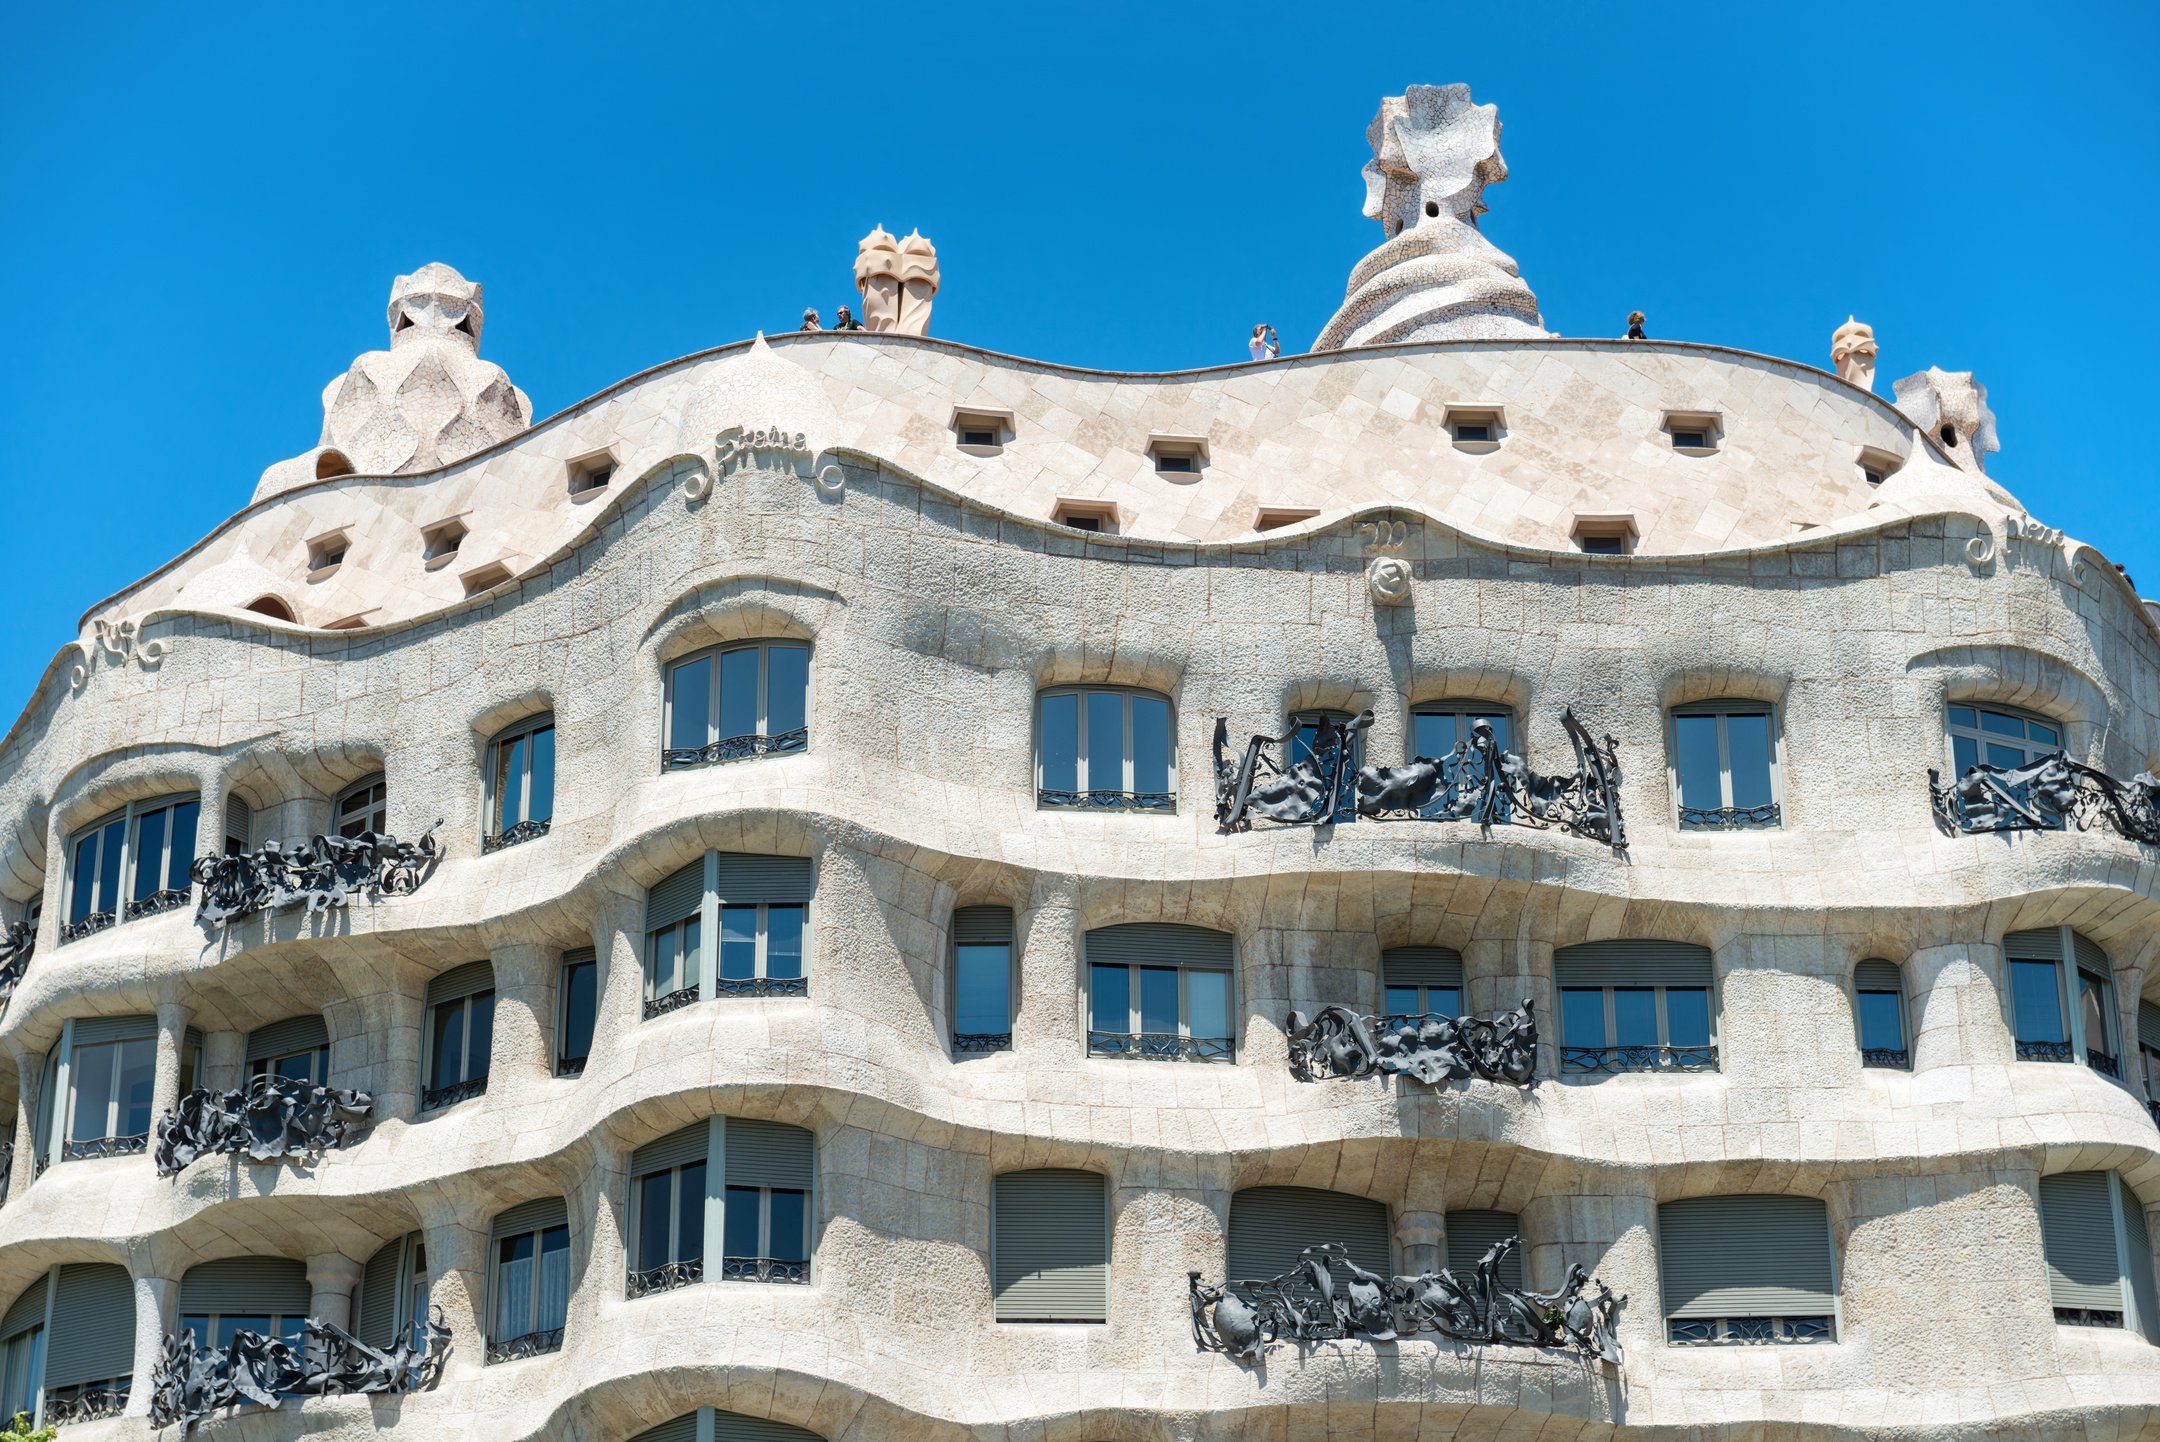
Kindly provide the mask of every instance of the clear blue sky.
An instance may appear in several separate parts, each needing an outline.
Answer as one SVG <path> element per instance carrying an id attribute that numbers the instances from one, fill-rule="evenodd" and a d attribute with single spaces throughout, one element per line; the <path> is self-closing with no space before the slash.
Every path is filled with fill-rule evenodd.
<path id="1" fill-rule="evenodd" d="M 1361 214 L 1365 127 L 1379 98 L 1412 83 L 1464 82 L 1500 108 L 1511 180 L 1488 191 L 1487 235 L 1516 257 L 1557 332 L 1611 336 L 1640 307 L 1653 335 L 1733 345 L 1826 365 L 1829 332 L 1851 312 L 1874 324 L 1883 352 L 1878 386 L 1930 364 L 1978 371 L 2000 420 L 1995 473 L 2041 518 L 2099 546 L 2160 596 L 2153 479 L 2160 6 L 1512 5 L 905 5 L 35 5 L 16 0 L 0 55 L 0 256 L 12 283 L 0 372 L 1 555 L 13 612 L 0 638 L 0 728 L 90 604 L 165 562 L 245 503 L 263 466 L 314 444 L 321 388 L 361 350 L 381 347 L 391 276 L 439 258 L 486 285 L 485 349 L 548 415 L 637 370 L 850 301 L 853 247 L 873 223 L 934 238 L 943 270 L 936 334 L 1049 361 L 1142 371 L 1237 361 L 1257 319 L 1302 350 L 1338 302 L 1350 267 L 1380 236 Z"/>

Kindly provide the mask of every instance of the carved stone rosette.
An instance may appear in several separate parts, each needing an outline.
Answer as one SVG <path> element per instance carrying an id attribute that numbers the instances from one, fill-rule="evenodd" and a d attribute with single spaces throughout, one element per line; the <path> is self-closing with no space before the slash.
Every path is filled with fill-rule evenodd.
<path id="1" fill-rule="evenodd" d="M 1526 998 L 1518 1009 L 1490 1017 L 1453 1018 L 1439 1015 L 1364 1017 L 1343 1006 L 1325 1006 L 1310 1021 L 1298 1010 L 1288 1013 L 1289 1065 L 1295 1079 L 1308 1082 L 1331 1078 L 1356 1079 L 1380 1075 L 1402 1075 L 1432 1085 L 1475 1078 L 1516 1086 L 1534 1082 L 1538 1038 L 1532 999 Z"/>
<path id="2" fill-rule="evenodd" d="M 195 860 L 190 875 L 203 887 L 196 920 L 207 929 L 219 929 L 250 914 L 304 904 L 311 912 L 346 906 L 356 894 L 373 902 L 414 893 L 431 872 L 442 851 L 433 834 L 440 819 L 415 842 L 403 842 L 390 835 L 367 832 L 356 837 L 318 836 L 287 849 L 275 840 L 253 852 L 236 855 L 206 855 Z"/>
<path id="3" fill-rule="evenodd" d="M 159 1176 L 174 1176 L 203 1155 L 245 1153 L 254 1164 L 293 1159 L 314 1163 L 326 1150 L 348 1144 L 361 1129 L 372 1108 L 372 1096 L 363 1092 L 330 1088 L 298 1079 L 257 1075 L 244 1088 L 221 1092 L 197 1089 L 181 1099 L 177 1108 L 164 1114 L 157 1126 L 154 1160 Z"/>
<path id="4" fill-rule="evenodd" d="M 191 1330 L 168 1334 L 151 1377 L 151 1423 L 161 1429 L 178 1423 L 185 1438 L 195 1424 L 217 1412 L 247 1402 L 275 1408 L 284 1397 L 408 1392 L 431 1386 L 440 1374 L 450 1335 L 439 1307 L 425 1321 L 426 1345 L 414 1348 L 409 1331 L 388 1351 L 373 1347 L 340 1328 L 311 1317 L 304 1322 L 304 1341 L 299 1347 L 258 1332 L 241 1330 L 223 1350 L 203 1350 Z"/>
<path id="5" fill-rule="evenodd" d="M 2123 837 L 2147 845 L 2160 846 L 2160 779 L 2145 771 L 2126 785 L 2100 771 L 2072 761 L 2060 752 L 2011 768 L 1977 764 L 1946 784 L 1937 768 L 1928 770 L 1933 812 L 1940 828 L 1950 835 L 2091 828 L 2096 823 L 2105 823 Z"/>
<path id="6" fill-rule="evenodd" d="M 1624 1298 L 1590 1277 L 1579 1264 L 1570 1265 L 1561 1290 L 1547 1294 L 1508 1287 L 1498 1279 L 1502 1260 L 1522 1244 L 1512 1236 L 1490 1247 L 1469 1278 L 1459 1278 L 1446 1268 L 1413 1276 L 1382 1277 L 1357 1266 L 1342 1243 L 1305 1247 L 1290 1270 L 1269 1279 L 1202 1284 L 1199 1271 L 1188 1272 L 1191 1330 L 1196 1346 L 1247 1361 L 1258 1360 L 1270 1344 L 1286 1339 L 1297 1345 L 1362 1339 L 1382 1343 L 1426 1331 L 1463 1342 L 1562 1349 L 1617 1367 L 1625 1360 L 1614 1327 Z"/>

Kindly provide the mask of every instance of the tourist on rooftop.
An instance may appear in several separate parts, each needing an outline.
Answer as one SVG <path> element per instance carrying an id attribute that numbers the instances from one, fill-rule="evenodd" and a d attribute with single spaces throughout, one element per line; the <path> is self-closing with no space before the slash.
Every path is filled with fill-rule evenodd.
<path id="1" fill-rule="evenodd" d="M 1250 356 L 1253 360 L 1273 360 L 1279 355 L 1279 342 L 1273 326 L 1262 323 L 1254 326 L 1248 347 Z"/>
<path id="2" fill-rule="evenodd" d="M 799 329 L 803 331 L 821 331 L 823 327 L 817 310 L 813 307 L 804 309 Z"/>
<path id="3" fill-rule="evenodd" d="M 865 329 L 861 323 L 853 318 L 850 308 L 846 304 L 838 307 L 833 329 L 837 331 L 848 331 Z"/>

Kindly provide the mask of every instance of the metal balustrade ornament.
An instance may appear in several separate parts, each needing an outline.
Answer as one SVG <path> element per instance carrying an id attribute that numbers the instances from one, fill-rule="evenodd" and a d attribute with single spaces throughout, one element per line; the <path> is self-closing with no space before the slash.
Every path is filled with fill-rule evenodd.
<path id="1" fill-rule="evenodd" d="M 304 904 L 310 912 L 346 907 L 356 895 L 373 902 L 413 893 L 431 873 L 442 852 L 432 833 L 442 824 L 440 818 L 415 842 L 403 842 L 391 835 L 367 832 L 355 837 L 318 835 L 288 848 L 273 839 L 254 852 L 198 857 L 190 872 L 203 889 L 196 920 L 207 929 L 219 929 L 250 914 Z"/>
<path id="2" fill-rule="evenodd" d="M 1189 1036 L 1173 1033 L 1137 1033 L 1091 1030 L 1087 1039 L 1090 1056 L 1107 1058 L 1176 1061 L 1234 1061 L 1232 1038 Z"/>
<path id="3" fill-rule="evenodd" d="M 481 850 L 483 855 L 490 854 L 524 842 L 546 836 L 550 831 L 551 821 L 547 819 L 531 819 L 517 823 L 501 832 L 483 836 Z"/>
<path id="4" fill-rule="evenodd" d="M 715 995 L 720 996 L 779 997 L 806 997 L 808 993 L 807 977 L 757 977 L 739 978 L 717 977 L 714 982 Z"/>
<path id="5" fill-rule="evenodd" d="M 1538 1037 L 1533 1000 L 1527 997 L 1519 1008 L 1488 1017 L 1450 1017 L 1438 1014 L 1363 1016 L 1346 1007 L 1329 1005 L 1309 1019 L 1295 1009 L 1288 1014 L 1289 1066 L 1296 1080 L 1308 1082 L 1332 1078 L 1358 1079 L 1378 1075 L 1402 1075 L 1432 1085 L 1475 1078 L 1511 1085 L 1534 1084 Z"/>
<path id="6" fill-rule="evenodd" d="M 1949 835 L 2074 829 L 2083 831 L 2102 821 L 2123 837 L 2147 845 L 2160 846 L 2160 779 L 2147 770 L 2126 784 L 2057 752 L 2014 768 L 1976 763 L 1953 781 L 1945 783 L 1938 768 L 1929 768 L 1929 786 L 1937 824 Z"/>
<path id="7" fill-rule="evenodd" d="M 691 985 L 645 1000 L 643 1007 L 643 1019 L 650 1020 L 695 1004 L 701 997 L 699 986 Z"/>
<path id="8" fill-rule="evenodd" d="M 1038 791 L 1038 805 L 1047 808 L 1089 810 L 1123 810 L 1174 813 L 1177 808 L 1174 792 L 1130 792 L 1104 789 L 1068 790 L 1045 788 Z"/>
<path id="9" fill-rule="evenodd" d="M 1827 1341 L 1833 1338 L 1832 1319 L 1826 1315 L 1804 1315 L 1789 1317 L 1739 1317 L 1671 1319 L 1668 1324 L 1668 1341 L 1677 1345 L 1705 1345 L 1728 1344 L 1757 1345 Z"/>
<path id="10" fill-rule="evenodd" d="M 66 1160 L 87 1160 L 112 1158 L 139 1154 L 148 1149 L 149 1133 L 136 1135 L 64 1140 L 61 1144 L 61 1159 Z"/>
<path id="11" fill-rule="evenodd" d="M 15 1155 L 15 1149 L 12 1140 L 0 1141 L 0 1201 L 4 1201 L 12 1175 L 12 1167 Z"/>
<path id="12" fill-rule="evenodd" d="M 1749 830 L 1782 825 L 1780 804 L 1773 802 L 1751 807 L 1695 807 L 1683 805 L 1678 808 L 1678 821 L 1681 828 L 1689 830 Z"/>
<path id="13" fill-rule="evenodd" d="M 557 1328 L 530 1332 L 517 1337 L 488 1343 L 485 1350 L 486 1363 L 493 1364 L 520 1360 L 560 1352 L 564 1336 L 564 1328 Z"/>
<path id="14" fill-rule="evenodd" d="M 60 927 L 58 939 L 62 945 L 112 927 L 117 923 L 118 915 L 112 910 L 90 912 L 78 921 L 63 922 Z"/>
<path id="15" fill-rule="evenodd" d="M 422 1097 L 422 1110 L 442 1109 L 485 1094 L 487 1087 L 487 1077 L 484 1073 L 458 1082 L 424 1090 Z"/>
<path id="16" fill-rule="evenodd" d="M 1614 736 L 1599 744 L 1568 708 L 1560 718 L 1574 750 L 1574 772 L 1546 777 L 1531 770 L 1521 756 L 1501 749 L 1488 720 L 1473 720 L 1470 737 L 1439 758 L 1417 756 L 1400 766 L 1353 766 L 1360 738 L 1374 723 L 1369 709 L 1345 724 L 1322 718 L 1305 746 L 1296 746 L 1298 730 L 1279 736 L 1254 735 L 1240 754 L 1230 752 L 1226 718 L 1218 719 L 1214 740 L 1217 821 L 1222 830 L 1247 830 L 1256 819 L 1287 825 L 1327 825 L 1343 819 L 1474 821 L 1488 839 L 1495 824 L 1557 829 L 1605 843 L 1618 855 L 1627 849 L 1619 798 L 1620 770 Z"/>
<path id="17" fill-rule="evenodd" d="M 974 1054 L 1009 1050 L 1012 1046 L 1012 1032 L 1005 1031 L 980 1033 L 956 1032 L 953 1038 L 953 1048 L 956 1052 Z"/>
<path id="18" fill-rule="evenodd" d="M 629 1272 L 626 1283 L 626 1295 L 631 1300 L 702 1282 L 704 1274 L 702 1258 L 667 1262 L 659 1267 Z"/>
<path id="19" fill-rule="evenodd" d="M 721 1280 L 728 1281 L 807 1284 L 809 1280 L 809 1265 L 808 1260 L 726 1256 L 722 1258 Z"/>
<path id="20" fill-rule="evenodd" d="M 1357 1266 L 1342 1243 L 1305 1247 L 1291 1270 L 1269 1279 L 1203 1285 L 1199 1271 L 1188 1272 L 1191 1329 L 1196 1346 L 1247 1361 L 1259 1360 L 1270 1345 L 1285 1339 L 1298 1345 L 1362 1339 L 1382 1343 L 1428 1331 L 1457 1341 L 1567 1350 L 1618 1367 L 1625 1359 L 1615 1331 L 1618 1310 L 1626 1301 L 1573 1264 L 1559 1292 L 1541 1293 L 1507 1287 L 1498 1277 L 1502 1260 L 1521 1245 L 1515 1236 L 1490 1246 L 1470 1278 L 1459 1278 L 1447 1268 L 1412 1276 L 1383 1277 Z"/>
<path id="21" fill-rule="evenodd" d="M 1649 1072 L 1713 1072 L 1718 1070 L 1718 1051 L 1714 1045 L 1678 1045 L 1630 1044 L 1626 1045 L 1561 1048 L 1560 1063 L 1562 1072 L 1618 1074 Z"/>
<path id="22" fill-rule="evenodd" d="M 159 1429 L 178 1424 L 183 1438 L 212 1413 L 247 1402 L 274 1409 L 284 1397 L 412 1392 L 432 1385 L 440 1374 L 450 1335 L 441 1308 L 435 1308 L 425 1322 L 426 1344 L 415 1348 L 408 1328 L 390 1350 L 375 1348 L 333 1325 L 311 1317 L 304 1321 L 304 1340 L 298 1346 L 253 1330 L 238 1330 L 224 1349 L 204 1349 L 190 1329 L 168 1334 L 151 1377 L 151 1423 Z"/>
<path id="23" fill-rule="evenodd" d="M 184 907 L 191 898 L 188 890 L 183 888 L 166 888 L 146 896 L 128 901 L 123 909 L 123 918 L 130 921 Z"/>
<path id="24" fill-rule="evenodd" d="M 19 921 L 0 928 L 0 1016 L 4 1016 L 7 1004 L 25 974 L 34 953 L 36 941 L 36 927 L 28 921 Z"/>
<path id="25" fill-rule="evenodd" d="M 687 769 L 768 755 L 800 752 L 807 748 L 807 726 L 772 735 L 750 734 L 724 738 L 703 747 L 662 749 L 662 770 Z"/>
<path id="26" fill-rule="evenodd" d="M 130 1396 L 131 1380 L 122 1378 L 87 1384 L 47 1393 L 44 1400 L 43 1420 L 47 1426 L 90 1422 L 123 1415 Z"/>
<path id="27" fill-rule="evenodd" d="M 365 1125 L 373 1099 L 365 1092 L 329 1088 L 301 1079 L 257 1075 L 241 1088 L 225 1091 L 193 1090 L 158 1121 L 153 1157 L 159 1176 L 174 1176 L 200 1157 L 217 1154 L 245 1154 L 252 1163 L 272 1163 L 289 1159 L 313 1164 L 329 1149 L 348 1144 Z"/>

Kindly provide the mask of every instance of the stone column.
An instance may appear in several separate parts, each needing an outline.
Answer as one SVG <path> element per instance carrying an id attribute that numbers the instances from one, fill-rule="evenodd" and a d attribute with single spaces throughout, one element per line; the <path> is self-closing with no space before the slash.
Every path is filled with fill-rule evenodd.
<path id="1" fill-rule="evenodd" d="M 363 1274 L 363 1265 L 340 1253 L 322 1253 L 306 1258 L 308 1282 L 311 1290 L 310 1317 L 348 1331 L 352 1321 L 354 1296 Z"/>
<path id="2" fill-rule="evenodd" d="M 1998 948 L 1974 943 L 1959 943 L 1915 951 L 1904 964 L 1906 987 L 1912 1012 L 1914 1073 L 1961 1067 L 2007 1065 L 2015 1055 L 2003 1005 L 2001 987 L 2002 965 Z"/>
<path id="3" fill-rule="evenodd" d="M 591 924 L 597 966 L 594 1034 L 588 1072 L 605 1056 L 626 1052 L 630 1036 L 642 1020 L 644 980 L 643 949 L 644 891 L 634 889 L 607 894 L 595 911 Z M 717 965 L 717 937 L 708 936 L 703 942 L 708 970 Z"/>
<path id="4" fill-rule="evenodd" d="M 1014 1020 L 1015 1054 L 1062 1065 L 1085 1053 L 1086 978 L 1083 974 L 1074 883 L 1068 876 L 1039 877 L 1026 909 L 1015 917 L 1016 943 L 1024 948 Z"/>
<path id="5" fill-rule="evenodd" d="M 397 970 L 398 983 L 390 989 L 367 994 L 333 1006 L 335 1018 L 330 1085 L 367 1091 L 374 1097 L 373 1117 L 378 1122 L 393 1120 L 411 1121 L 417 1113 L 420 1090 L 421 1033 L 424 1025 L 425 983 L 415 972 L 402 967 Z"/>
<path id="6" fill-rule="evenodd" d="M 1536 995 L 1535 984 L 1510 944 L 1497 938 L 1472 938 L 1462 948 L 1464 978 L 1463 1009 L 1466 1014 L 1486 1013 L 1515 1009 L 1525 996 Z"/>
<path id="7" fill-rule="evenodd" d="M 489 1092 L 507 1095 L 545 1083 L 552 1074 L 557 956 L 552 948 L 529 943 L 511 943 L 490 948 L 496 994 L 489 1073 Z"/>
<path id="8" fill-rule="evenodd" d="M 151 1406 L 151 1380 L 162 1355 L 165 1337 L 178 1330 L 179 1278 L 139 1274 L 132 1278 L 136 1307 L 133 1357 L 133 1377 L 125 1416 L 148 1417 Z"/>
<path id="9" fill-rule="evenodd" d="M 11 1052 L 18 1076 L 18 1098 L 14 1135 L 14 1152 L 10 1167 L 7 1194 L 9 1200 L 20 1198 L 33 1179 L 35 1168 L 36 1124 L 44 1078 L 44 1055 L 20 1046 Z"/>
<path id="10" fill-rule="evenodd" d="M 1414 1276 L 1435 1271 L 1446 1265 L 1446 1246 L 1444 1214 L 1438 1211 L 1405 1210 L 1397 1214 L 1394 1231 L 1397 1271 L 1404 1275 Z"/>
<path id="11" fill-rule="evenodd" d="M 156 1007 L 157 1032 L 151 1110 L 153 1133 L 158 1120 L 177 1107 L 180 1096 L 181 1055 L 185 1042 L 189 1013 L 185 1005 L 175 1001 L 160 1001 Z M 203 1085 L 197 1077 L 196 1086 Z"/>
<path id="12" fill-rule="evenodd" d="M 430 1309 L 440 1309 L 450 1333 L 447 1368 L 462 1376 L 474 1375 L 485 1362 L 482 1321 L 485 1293 L 487 1218 L 472 1215 L 481 1210 L 471 1197 L 446 1197 L 437 1192 L 424 1195 L 419 1202 L 429 1283 L 428 1298 Z"/>
<path id="13" fill-rule="evenodd" d="M 212 1031 L 204 1035 L 202 1066 L 197 1085 L 210 1090 L 223 1091 L 239 1088 L 247 1079 L 245 1073 L 247 1058 L 245 1054 L 246 1034 L 238 1031 Z"/>

